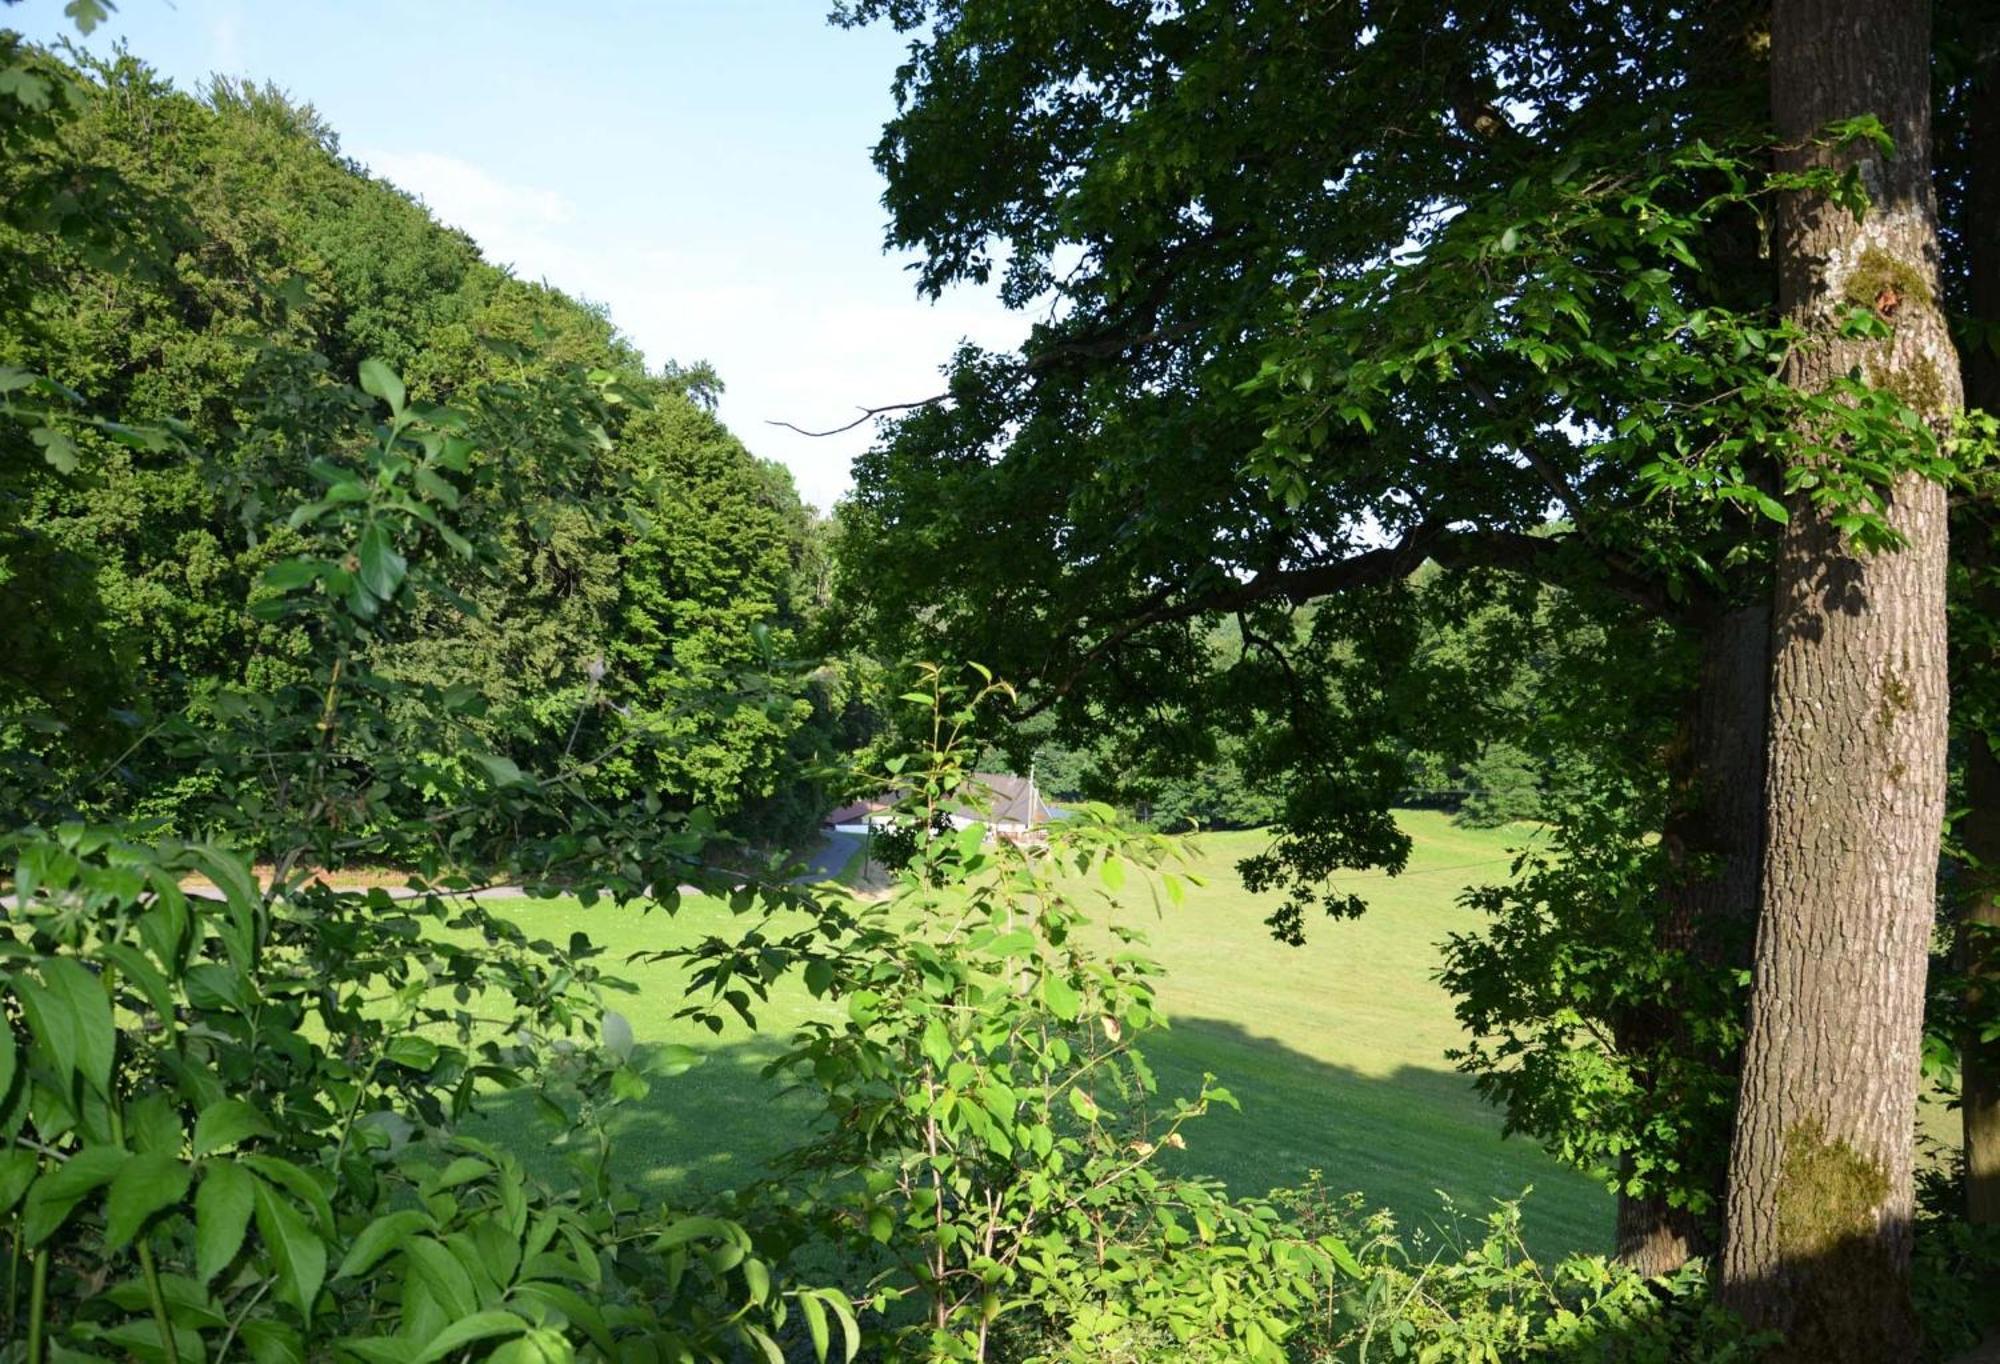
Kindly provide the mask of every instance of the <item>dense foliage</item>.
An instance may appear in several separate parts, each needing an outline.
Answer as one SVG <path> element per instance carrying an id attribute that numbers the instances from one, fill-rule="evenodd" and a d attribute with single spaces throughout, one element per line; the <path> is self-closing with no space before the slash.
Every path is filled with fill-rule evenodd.
<path id="1" fill-rule="evenodd" d="M 9 43 L 10 60 L 34 82 L 1 95 L 18 114 L 36 89 L 51 103 L 6 125 L 4 254 L 11 302 L 0 325 L 0 359 L 13 395 L 43 384 L 75 398 L 43 426 L 7 425 L 5 636 L 7 748 L 18 755 L 56 725 L 64 737 L 35 751 L 117 766 L 71 793 L 75 806 L 155 814 L 183 833 L 201 833 L 203 787 L 168 780 L 139 736 L 172 717 L 197 718 L 217 689 L 288 681 L 306 644 L 290 621 L 245 622 L 262 570 L 295 548 L 272 512 L 324 491 L 317 441 L 363 411 L 337 380 L 375 356 L 399 373 L 413 402 L 451 404 L 489 463 L 458 515 L 489 536 L 490 559 L 438 570 L 457 597 L 434 597 L 377 647 L 382 668 L 406 682 L 449 680 L 476 689 L 490 742 L 544 762 L 573 745 L 578 712 L 616 704 L 683 741 L 607 764 L 596 778 L 614 796 L 648 789 L 679 810 L 704 806 L 746 837 L 794 836 L 816 812 L 801 769 L 820 755 L 812 699 L 718 712 L 699 703 L 745 669 L 785 653 L 812 611 L 812 528 L 783 471 L 752 458 L 708 410 L 717 380 L 700 367 L 651 374 L 598 310 L 484 263 L 472 243 L 349 160 L 311 109 L 246 83 L 216 81 L 200 99 L 174 91 L 132 58 L 75 65 Z M 602 458 L 565 470 L 548 451 L 598 441 Z M 33 210 L 45 185 L 92 186 L 93 200 L 67 188 Z"/>
<path id="2" fill-rule="evenodd" d="M 1442 945 L 1466 1040 L 1454 1057 L 1517 1130 L 1608 1182 L 1680 1259 L 1715 1244 L 1744 1044 L 1750 929 L 1701 818 L 1722 773 L 1700 767 L 1716 640 L 1769 592 L 1776 527 L 1810 515 L 1869 552 L 1893 552 L 1896 480 L 1977 484 L 1992 420 L 1947 429 L 1922 386 L 1854 370 L 1811 392 L 1786 377 L 1799 354 L 1891 341 L 1922 280 L 1868 260 L 1822 336 L 1785 322 L 1759 251 L 1773 203 L 1807 192 L 1865 218 L 1864 176 L 1775 169 L 1752 16 L 1735 8 L 1068 4 L 1042 0 L 854 0 L 837 14 L 913 35 L 882 147 L 894 242 L 921 250 L 924 288 L 1004 274 L 1003 297 L 1057 303 L 1018 354 L 957 356 L 946 392 L 895 424 L 836 523 L 819 523 L 713 416 L 717 377 L 701 366 L 650 371 L 599 310 L 513 278 L 350 160 L 311 109 L 242 81 L 182 95 L 139 64 L 0 42 L 0 881 L 0 1204 L 11 1270 L 0 1311 L 16 1359 L 468 1361 L 667 1360 L 1746 1360 L 1765 1347 L 1715 1304 L 1698 1263 L 1653 1278 L 1597 1255 L 1535 1264 L 1513 1206 L 1412 1234 L 1321 1185 L 1250 1198 L 1180 1168 L 1223 1082 L 1162 1096 L 1142 1045 L 1167 1024 L 1130 900 L 1182 901 L 1181 828 L 1274 825 L 1245 882 L 1284 893 L 1271 927 L 1297 943 L 1310 910 L 1360 912 L 1337 871 L 1404 864 L 1396 803 L 1445 799 L 1470 823 L 1542 822 L 1510 878 L 1468 896 L 1482 924 Z M 734 925 L 681 951 L 688 1019 L 750 1025 L 780 988 L 817 1000 L 764 1074 L 815 1103 L 795 1141 L 754 1183 L 685 1209 L 613 1179 L 610 1116 L 701 1061 L 692 1048 L 642 1046 L 587 932 L 551 942 L 512 887 L 630 914 L 675 912 L 687 884 L 727 897 Z M 1908 1299 L 1941 1351 L 1977 1338 L 1996 1247 L 1935 1176 L 1918 1208 Z M 879 898 L 738 869 L 746 842 L 792 848 L 834 791 L 898 792 Z M 1977 232 L 1968 72 L 1988 62 L 1976 26 L 1946 29 L 1940 176 L 1954 248 Z M 1933 971 L 1933 1074 L 1995 1041 L 1975 925 L 1953 970 Z M 958 820 L 1000 749 L 1073 808 L 1020 845 Z M 476 1138 L 474 1118 L 531 1108 L 558 1163 Z M 1977 671 L 1990 563 L 1960 564 L 1961 672 Z M 1812 147 L 1882 153 L 1889 130 L 1864 113 L 1817 130 Z M 982 668 L 879 665 L 930 650 L 1001 661 L 1022 692 Z M 391 868 L 402 889 L 340 889 L 353 868 Z M 1979 744 L 1989 688 L 1962 680 Z"/>

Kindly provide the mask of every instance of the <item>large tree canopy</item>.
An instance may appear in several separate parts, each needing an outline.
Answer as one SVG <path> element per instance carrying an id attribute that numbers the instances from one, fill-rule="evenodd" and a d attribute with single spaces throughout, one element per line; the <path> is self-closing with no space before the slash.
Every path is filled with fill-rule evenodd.
<path id="1" fill-rule="evenodd" d="M 1858 107 L 1813 127 L 1826 157 L 1773 161 L 1765 6 L 1048 5 L 1022 0 L 847 5 L 849 22 L 888 21 L 914 35 L 877 161 L 889 180 L 890 242 L 922 252 L 925 288 L 1000 276 L 1003 296 L 1046 317 L 1017 354 L 961 354 L 946 392 L 897 424 L 858 470 L 850 586 L 886 638 L 993 661 L 1073 743 L 1111 723 L 1182 769 L 1211 760 L 1220 735 L 1249 736 L 1250 761 L 1285 800 L 1272 853 L 1247 870 L 1291 892 L 1274 924 L 1296 939 L 1308 908 L 1360 909 L 1334 878 L 1343 867 L 1400 866 L 1406 848 L 1389 814 L 1422 754 L 1466 762 L 1487 738 L 1504 675 L 1438 666 L 1408 579 L 1428 559 L 1492 593 L 1499 577 L 1544 583 L 1625 650 L 1590 687 L 1557 683 L 1539 723 L 1566 727 L 1606 770 L 1558 815 L 1573 862 L 1492 898 L 1517 953 L 1460 952 L 1467 1019 L 1486 1037 L 1468 1056 L 1517 1123 L 1589 1165 L 1615 1164 L 1620 1188 L 1712 1219 L 1631 1231 L 1671 1263 L 1712 1234 L 1741 1027 L 1740 985 L 1758 905 L 1763 815 L 1735 797 L 1762 789 L 1771 564 L 1779 525 L 1808 513 L 1869 552 L 1897 546 L 1887 490 L 1897 478 L 1955 474 L 1921 393 L 1852 371 L 1823 388 L 1786 383 L 1787 358 L 1829 343 L 1779 312 L 1770 212 L 1782 193 L 1817 192 L 1841 212 L 1866 213 L 1870 186 L 1839 169 L 1896 134 Z M 1893 333 L 1900 275 L 1852 279 L 1832 310 L 1850 342 Z M 1536 961 L 1567 966 L 1553 992 L 1520 990 Z M 931 570 L 918 578 L 884 570 L 919 553 Z M 1226 619 L 1242 648 L 1211 647 Z"/>

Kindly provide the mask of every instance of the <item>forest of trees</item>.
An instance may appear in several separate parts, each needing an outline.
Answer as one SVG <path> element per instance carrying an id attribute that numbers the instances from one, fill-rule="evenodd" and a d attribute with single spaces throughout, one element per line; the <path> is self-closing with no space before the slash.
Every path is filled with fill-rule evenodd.
<path id="1" fill-rule="evenodd" d="M 1910 0 L 1398 6 L 1221 0 L 841 0 L 834 23 L 891 26 L 909 45 L 879 146 L 890 246 L 916 252 L 921 291 L 987 286 L 1040 319 L 1016 352 L 959 351 L 937 396 L 898 406 L 830 519 L 718 421 L 708 366 L 646 363 L 602 309 L 518 279 L 353 160 L 308 103 L 239 79 L 178 91 L 131 54 L 101 61 L 0 33 L 0 972 L 0 1193 L 7 1361 L 808 1360 L 1893 1360 L 1949 1357 L 2000 1317 L 2000 738 L 1993 466 L 2000 408 L 2000 13 Z M 1466 1031 L 1457 1064 L 1516 1132 L 1616 1190 L 1616 1252 L 1543 1266 L 1513 1254 L 1509 1220 L 1456 1262 L 1312 1190 L 1233 1190 L 1176 1165 L 1184 1127 L 1232 1099 L 1227 1074 L 1165 1094 L 1137 1044 L 1163 1024 L 1143 944 L 1095 906 L 1143 876 L 1180 904 L 1187 828 L 1269 828 L 1243 873 L 1284 943 L 1369 909 L 1348 873 L 1404 869 L 1410 803 L 1446 802 L 1468 823 L 1540 822 L 1537 850 L 1476 891 L 1439 971 Z M 482 893 L 503 886 L 633 915 L 713 894 L 731 926 L 677 950 L 688 1020 L 752 1026 L 794 984 L 817 1002 L 763 1073 L 810 1096 L 816 1115 L 766 1177 L 684 1208 L 614 1175 L 609 1116 L 700 1058 L 640 1048 L 590 936 L 545 937 Z M 793 861 L 837 797 L 901 791 L 909 853 L 886 897 L 803 884 Z M 1071 804 L 1045 848 L 982 841 L 947 818 L 1002 763 Z M 559 1177 L 474 1123 L 514 1092 L 572 1159 Z M 1957 1099 L 1963 1150 L 1925 1169 L 1915 1119 L 1923 1092 Z"/>
<path id="2" fill-rule="evenodd" d="M 260 518 L 319 486 L 312 444 L 352 399 L 335 382 L 372 356 L 401 374 L 412 401 L 464 408 L 469 439 L 496 454 L 509 487 L 459 511 L 495 520 L 499 560 L 448 584 L 483 609 L 467 617 L 446 597 L 384 644 L 383 668 L 406 681 L 445 679 L 477 689 L 491 740 L 526 761 L 560 754 L 586 697 L 610 697 L 663 725 L 676 740 L 599 774 L 612 790 L 652 789 L 678 808 L 704 807 L 748 840 L 796 839 L 816 821 L 820 805 L 799 774 L 818 755 L 832 704 L 802 692 L 783 705 L 721 709 L 705 703 L 813 629 L 821 535 L 781 467 L 757 460 L 712 415 L 716 377 L 699 368 L 650 372 L 600 310 L 498 270 L 406 195 L 342 159 L 335 133 L 277 91 L 219 80 L 199 98 L 172 90 L 130 58 L 75 72 L 49 63 L 47 79 L 99 86 L 47 143 L 19 124 L 4 170 L 10 217 L 0 352 L 88 397 L 86 409 L 165 434 L 142 443 L 118 429 L 48 423 L 63 468 L 91 476 L 57 480 L 42 459 L 11 459 L 6 477 L 7 754 L 99 768 L 132 746 L 78 807 L 155 815 L 192 834 L 205 785 L 148 764 L 159 752 L 132 739 L 221 687 L 282 681 L 301 648 L 297 627 L 274 619 L 246 639 L 240 625 L 266 568 L 297 549 L 284 533 L 261 534 Z M 538 464 L 567 404 L 597 408 L 608 456 L 571 484 Z"/>

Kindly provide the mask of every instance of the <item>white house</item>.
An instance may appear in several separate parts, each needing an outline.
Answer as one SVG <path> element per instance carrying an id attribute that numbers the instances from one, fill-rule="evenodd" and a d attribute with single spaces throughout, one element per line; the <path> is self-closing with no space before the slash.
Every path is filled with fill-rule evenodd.
<path id="1" fill-rule="evenodd" d="M 978 789 L 972 800 L 952 803 L 947 812 L 953 824 L 961 829 L 975 823 L 986 824 L 990 835 L 1015 841 L 1042 837 L 1052 816 L 1050 809 L 1042 800 L 1033 777 L 975 772 L 970 779 Z M 893 792 L 858 801 L 828 813 L 822 826 L 839 833 L 867 833 L 893 822 L 900 797 Z"/>

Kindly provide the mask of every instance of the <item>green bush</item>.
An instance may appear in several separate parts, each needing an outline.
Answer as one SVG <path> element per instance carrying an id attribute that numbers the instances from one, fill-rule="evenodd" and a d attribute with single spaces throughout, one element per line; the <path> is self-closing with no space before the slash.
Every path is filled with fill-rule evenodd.
<path id="1" fill-rule="evenodd" d="M 489 473 L 456 414 L 411 403 L 397 374 L 370 361 L 354 399 L 385 411 L 373 431 L 331 432 L 313 468 L 323 491 L 273 528 L 290 551 L 263 572 L 252 612 L 295 630 L 303 644 L 282 684 L 207 691 L 202 724 L 167 721 L 141 736 L 160 769 L 213 778 L 192 785 L 223 845 L 152 839 L 135 830 L 56 820 L 0 830 L 13 899 L 0 971 L 0 1208 L 12 1260 L 5 1326 L 26 1364 L 104 1356 L 192 1364 L 238 1351 L 261 1364 L 336 1358 L 379 1364 L 487 1357 L 510 1364 L 559 1364 L 575 1355 L 722 1360 L 753 1350 L 773 1358 L 788 1321 L 837 1319 L 852 1339 L 853 1310 L 839 1293 L 782 1286 L 739 1225 L 675 1211 L 611 1182 L 603 1117 L 648 1086 L 588 939 L 538 940 L 483 907 L 469 888 L 502 877 L 630 903 L 691 873 L 703 830 L 642 799 L 619 804 L 586 795 L 608 754 L 640 752 L 662 736 L 610 713 L 564 765 L 534 776 L 487 744 L 474 687 L 400 679 L 377 662 L 428 599 L 449 595 L 449 564 L 493 561 L 480 524 L 459 514 Z M 515 1155 L 470 1138 L 463 1125 L 505 1089 L 526 1089 L 574 1161 L 558 1181 L 531 1180 Z M 331 889 L 309 872 L 390 856 L 414 868 L 409 895 Z M 595 459 L 588 436 L 544 458 Z M 52 808 L 63 793 L 45 789 L 29 808 Z"/>
<path id="2" fill-rule="evenodd" d="M 1316 1173 L 1305 1188 L 1273 1194 L 1274 1203 L 1304 1234 L 1334 1236 L 1352 1248 L 1361 1269 L 1354 1284 L 1328 1298 L 1294 1350 L 1294 1359 L 1312 1364 L 1408 1359 L 1430 1364 L 1495 1364 L 1500 1361 L 1543 1360 L 1580 1364 L 1737 1364 L 1758 1359 L 1766 1342 L 1750 1337 L 1735 1318 L 1712 1304 L 1704 1267 L 1695 1263 L 1670 1276 L 1648 1279 L 1601 1256 L 1573 1256 L 1551 1265 L 1538 1264 L 1527 1252 L 1521 1233 L 1521 1202 L 1505 1202 L 1477 1219 L 1446 1203 L 1430 1231 L 1405 1234 L 1387 1212 L 1367 1213 L 1357 1195 L 1333 1196 Z"/>
<path id="3" fill-rule="evenodd" d="M 695 1016 L 743 1012 L 774 978 L 797 971 L 814 995 L 844 1005 L 844 1013 L 806 1023 L 771 1070 L 817 1095 L 822 1109 L 812 1137 L 778 1160 L 775 1177 L 747 1195 L 745 1218 L 811 1257 L 832 1257 L 866 1275 L 848 1291 L 871 1306 L 883 1358 L 928 1360 L 1063 1359 L 1287 1360 L 1286 1338 L 1352 1259 L 1334 1236 L 1301 1234 L 1269 1205 L 1231 1199 L 1216 1183 L 1175 1175 L 1167 1158 L 1210 1105 L 1235 1101 L 1209 1076 L 1198 1093 L 1160 1104 L 1138 1041 L 1161 1023 L 1140 936 L 1111 919 L 1114 952 L 1094 948 L 1087 900 L 1070 877 L 1090 873 L 1109 911 L 1130 874 L 1156 873 L 1170 899 L 1183 891 L 1172 839 L 1122 831 L 1109 807 L 1085 804 L 1053 829 L 1046 850 L 985 841 L 981 825 L 919 839 L 888 900 L 840 905 L 801 930 L 764 916 L 736 942 L 711 941 L 688 951 Z M 941 748 L 884 774 L 912 790 L 906 809 L 914 827 L 933 829 L 971 783 L 971 746 L 949 737 Z M 964 736 L 995 684 L 964 688 L 930 667 L 912 700 L 932 707 L 944 735 Z"/>

